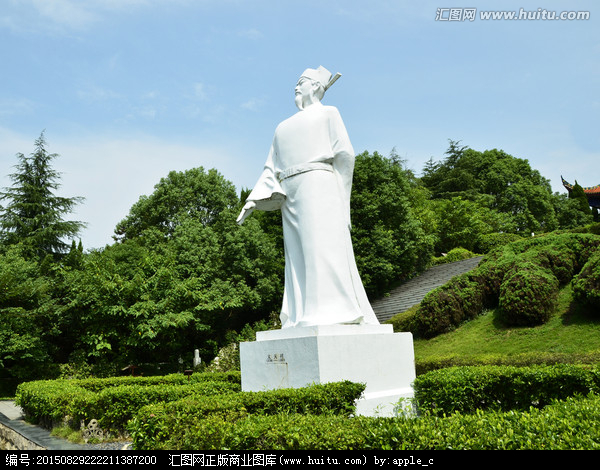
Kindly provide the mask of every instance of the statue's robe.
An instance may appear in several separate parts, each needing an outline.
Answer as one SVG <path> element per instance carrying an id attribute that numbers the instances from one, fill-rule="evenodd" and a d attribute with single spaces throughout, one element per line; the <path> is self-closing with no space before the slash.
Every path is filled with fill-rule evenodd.
<path id="1" fill-rule="evenodd" d="M 255 202 L 258 210 L 281 210 L 282 214 L 285 255 L 285 283 L 283 303 L 280 316 L 283 328 L 335 324 L 379 324 L 368 300 L 357 269 L 350 234 L 350 197 L 354 164 L 354 152 L 341 116 L 335 107 L 325 106 L 318 102 L 291 116 L 277 127 L 263 172 L 247 200 Z"/>

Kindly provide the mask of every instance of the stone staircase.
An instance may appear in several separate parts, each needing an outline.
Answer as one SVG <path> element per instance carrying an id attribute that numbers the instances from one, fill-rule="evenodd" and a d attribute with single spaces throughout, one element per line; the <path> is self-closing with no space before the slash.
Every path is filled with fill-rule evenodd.
<path id="1" fill-rule="evenodd" d="M 394 289 L 386 296 L 372 302 L 373 309 L 380 323 L 384 323 L 395 315 L 402 312 L 419 303 L 429 291 L 444 284 L 454 277 L 474 269 L 478 265 L 482 258 L 481 256 L 465 260 L 433 266 L 425 272 Z"/>

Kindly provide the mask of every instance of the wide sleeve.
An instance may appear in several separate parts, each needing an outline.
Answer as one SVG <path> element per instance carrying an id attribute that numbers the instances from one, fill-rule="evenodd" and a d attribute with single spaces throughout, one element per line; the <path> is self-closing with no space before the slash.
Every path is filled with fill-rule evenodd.
<path id="1" fill-rule="evenodd" d="M 350 200 L 355 157 L 354 150 L 352 146 L 346 129 L 340 114 L 336 107 L 330 107 L 329 122 L 330 139 L 333 156 L 333 167 L 338 181 L 338 185 L 343 199 L 348 227 L 351 227 L 350 214 Z"/>
<path id="2" fill-rule="evenodd" d="M 256 209 L 266 211 L 279 210 L 286 197 L 284 192 L 275 174 L 274 162 L 275 154 L 275 146 L 273 142 L 271 147 L 262 173 L 246 201 L 253 201 L 256 205 Z"/>

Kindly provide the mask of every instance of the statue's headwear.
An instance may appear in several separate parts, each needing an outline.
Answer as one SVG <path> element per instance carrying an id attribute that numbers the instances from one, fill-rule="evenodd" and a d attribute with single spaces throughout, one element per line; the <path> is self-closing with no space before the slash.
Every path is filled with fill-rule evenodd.
<path id="1" fill-rule="evenodd" d="M 337 73 L 333 76 L 327 69 L 322 66 L 320 66 L 316 69 L 307 68 L 302 74 L 301 77 L 305 77 L 318 82 L 322 85 L 325 91 L 333 85 L 337 79 L 341 77 L 341 73 Z"/>

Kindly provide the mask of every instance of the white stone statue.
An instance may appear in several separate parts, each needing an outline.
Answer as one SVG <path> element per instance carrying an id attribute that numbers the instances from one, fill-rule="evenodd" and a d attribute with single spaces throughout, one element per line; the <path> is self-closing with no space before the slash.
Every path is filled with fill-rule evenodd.
<path id="1" fill-rule="evenodd" d="M 278 125 L 263 172 L 249 196 L 237 220 L 241 225 L 253 210 L 281 210 L 282 214 L 285 257 L 285 284 L 281 318 L 282 328 L 342 324 L 379 324 L 369 302 L 357 269 L 350 234 L 350 197 L 355 155 L 339 111 L 334 106 L 325 106 L 320 102 L 325 92 L 339 77 L 321 66 L 317 69 L 306 69 L 295 86 L 295 102 L 300 111 Z"/>

